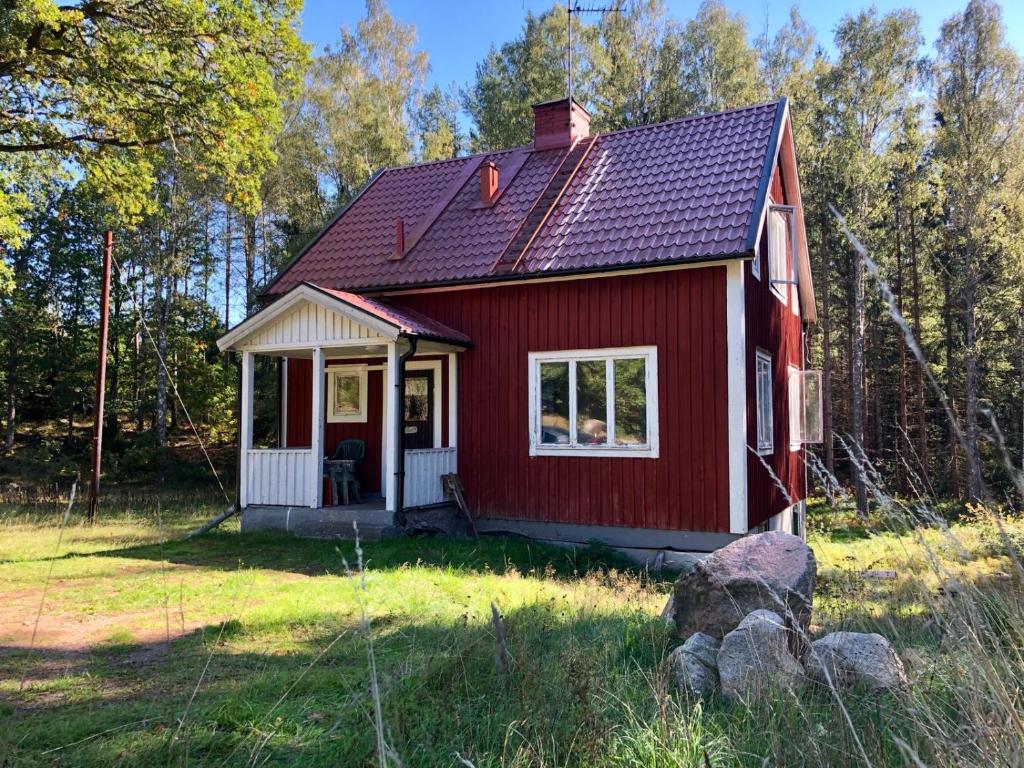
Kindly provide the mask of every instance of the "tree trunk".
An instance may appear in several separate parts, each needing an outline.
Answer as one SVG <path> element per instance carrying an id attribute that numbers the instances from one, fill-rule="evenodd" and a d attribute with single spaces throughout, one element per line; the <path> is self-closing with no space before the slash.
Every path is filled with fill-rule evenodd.
<path id="1" fill-rule="evenodd" d="M 964 367 L 965 443 L 965 450 L 967 466 L 967 499 L 972 502 L 979 502 L 982 497 L 982 486 L 981 463 L 979 445 L 979 428 L 977 332 L 976 308 L 978 280 L 973 254 L 969 253 L 967 268 L 965 269 L 963 293 L 965 334 Z"/>
<path id="2" fill-rule="evenodd" d="M 243 248 L 245 263 L 245 307 L 247 316 L 253 311 L 255 296 L 255 266 L 257 241 L 256 234 L 256 217 L 251 215 L 245 215 L 243 219 L 244 226 L 243 239 Z"/>
<path id="3" fill-rule="evenodd" d="M 832 358 L 830 312 L 831 273 L 826 236 L 828 221 L 823 213 L 822 220 L 821 239 L 823 275 L 821 330 L 822 334 L 822 386 L 823 408 L 823 442 L 825 466 L 830 474 L 835 475 L 833 423 L 832 371 L 833 367 Z"/>
<path id="4" fill-rule="evenodd" d="M 146 289 L 146 271 L 144 266 L 140 266 L 140 279 L 138 285 L 138 299 L 136 303 L 139 308 L 139 316 L 136 321 L 134 340 L 134 394 L 136 414 L 136 434 L 141 434 L 144 430 L 143 383 L 143 326 L 145 322 L 147 307 L 146 300 L 147 296 Z"/>
<path id="5" fill-rule="evenodd" d="M 225 239 L 224 243 L 225 257 L 225 291 L 224 314 L 224 322 L 225 328 L 230 328 L 231 288 L 232 260 L 232 219 L 230 206 L 225 205 Z"/>
<path id="6" fill-rule="evenodd" d="M 8 350 L 6 372 L 5 424 L 4 447 L 4 454 L 13 451 L 16 434 L 17 401 L 18 389 L 18 364 L 20 345 L 20 334 L 12 331 L 8 338 Z"/>
<path id="7" fill-rule="evenodd" d="M 119 433 L 119 415 L 118 411 L 119 383 L 119 378 L 121 359 L 121 318 L 123 303 L 123 287 L 120 277 L 120 270 L 115 267 L 111 286 L 112 300 L 111 335 L 111 362 L 108 375 L 109 387 L 106 399 L 104 444 L 111 445 L 117 440 Z"/>
<path id="8" fill-rule="evenodd" d="M 170 370 L 171 381 L 173 384 L 172 391 L 179 385 L 179 360 L 178 349 L 176 348 L 169 355 L 166 351 L 163 356 Z M 179 427 L 179 405 L 177 397 L 169 398 L 170 430 L 175 434 Z M 178 277 L 176 276 L 171 280 L 170 293 L 172 306 L 177 304 L 178 296 Z M 185 295 L 187 298 L 187 287 Z"/>
<path id="9" fill-rule="evenodd" d="M 896 441 L 898 447 L 896 461 L 898 487 L 902 493 L 907 493 L 909 489 L 907 468 L 911 461 L 911 454 L 908 430 L 908 399 L 906 382 L 907 374 L 906 344 L 904 339 L 897 335 L 898 367 L 897 387 L 898 411 L 897 418 L 899 434 Z M 895 248 L 896 270 L 895 288 L 897 301 L 897 309 L 901 318 L 905 317 L 904 302 L 903 267 L 900 210 L 897 203 L 895 214 Z"/>
<path id="10" fill-rule="evenodd" d="M 917 424 L 918 461 L 922 480 L 925 486 L 929 486 L 929 458 L 928 425 L 925 394 L 925 363 L 922 359 L 915 366 L 915 392 Z M 910 251 L 913 299 L 913 328 L 915 339 L 924 357 L 924 344 L 922 336 L 920 299 L 921 294 L 914 209 L 912 205 L 909 211 L 910 239 Z"/>
<path id="11" fill-rule="evenodd" d="M 1018 315 L 1018 342 L 1020 358 L 1019 361 L 1019 383 L 1018 404 L 1024 406 L 1024 290 L 1021 291 L 1021 303 Z M 1024 475 L 1024 407 L 1021 408 L 1021 442 L 1020 465 L 1019 471 Z M 1020 501 L 1024 504 L 1024 497 Z"/>
<path id="12" fill-rule="evenodd" d="M 953 317 L 952 290 L 950 273 L 948 269 L 943 271 L 944 308 L 943 314 L 945 337 L 944 336 L 945 350 L 947 399 L 953 420 L 958 420 L 959 416 L 956 401 L 956 391 L 954 375 L 955 370 L 953 340 Z M 959 457 L 959 447 L 956 434 L 956 424 L 950 424 L 948 430 L 948 440 L 947 447 L 950 463 L 950 491 L 952 496 L 959 499 L 961 495 Z"/>
<path id="13" fill-rule="evenodd" d="M 157 342 L 158 358 L 155 362 L 156 368 L 156 393 L 154 415 L 154 429 L 156 437 L 157 446 L 162 449 L 167 446 L 167 374 L 161 359 L 166 360 L 168 345 L 168 335 L 170 300 L 169 292 L 167 286 L 169 281 L 167 276 L 162 272 L 166 271 L 162 267 L 156 281 L 156 293 L 158 322 L 157 327 Z"/>
<path id="14" fill-rule="evenodd" d="M 859 516 L 866 517 L 868 510 L 867 488 L 864 475 L 866 456 L 864 449 L 865 429 L 864 351 L 865 315 L 865 264 L 860 254 L 854 251 L 852 283 L 852 312 L 850 376 L 851 386 L 851 445 L 856 507 Z"/>

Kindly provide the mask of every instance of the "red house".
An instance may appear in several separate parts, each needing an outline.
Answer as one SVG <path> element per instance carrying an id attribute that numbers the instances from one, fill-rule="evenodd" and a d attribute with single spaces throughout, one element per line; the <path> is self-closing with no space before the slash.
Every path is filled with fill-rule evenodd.
<path id="1" fill-rule="evenodd" d="M 599 135 L 590 134 L 588 111 L 568 99 L 536 105 L 533 144 L 510 150 L 381 171 L 266 289 L 270 303 L 219 339 L 220 349 L 240 352 L 243 375 L 239 498 L 245 528 L 270 527 L 305 533 L 350 531 L 352 518 L 389 523 L 397 512 L 446 502 L 440 475 L 457 471 L 478 527 L 564 542 L 599 542 L 632 549 L 709 551 L 759 526 L 799 531 L 806 479 L 804 446 L 820 428 L 818 379 L 805 368 L 804 332 L 815 313 L 790 115 L 786 100 Z M 252 446 L 253 355 L 281 359 L 280 445 L 260 450 Z M 367 452 L 358 470 L 364 504 L 349 508 L 332 506 L 322 459 L 348 437 L 362 440 Z"/>

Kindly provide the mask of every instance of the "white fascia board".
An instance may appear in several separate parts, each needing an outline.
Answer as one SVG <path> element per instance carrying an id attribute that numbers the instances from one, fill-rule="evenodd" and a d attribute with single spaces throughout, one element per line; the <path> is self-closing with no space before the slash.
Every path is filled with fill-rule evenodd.
<path id="1" fill-rule="evenodd" d="M 221 352 L 238 348 L 246 338 L 277 318 L 303 301 L 315 304 L 374 330 L 383 338 L 390 340 L 398 339 L 400 328 L 328 294 L 309 284 L 303 284 L 298 286 L 268 307 L 248 317 L 216 341 Z"/>

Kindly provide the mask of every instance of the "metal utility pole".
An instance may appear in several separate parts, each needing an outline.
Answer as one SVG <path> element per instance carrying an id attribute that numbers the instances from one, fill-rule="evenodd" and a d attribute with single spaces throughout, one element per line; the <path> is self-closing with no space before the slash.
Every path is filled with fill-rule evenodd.
<path id="1" fill-rule="evenodd" d="M 99 345 L 96 385 L 93 432 L 91 481 L 88 511 L 88 521 L 91 525 L 95 521 L 100 481 L 105 395 L 111 271 L 112 263 L 112 232 L 108 230 L 105 232 L 100 310 Z"/>

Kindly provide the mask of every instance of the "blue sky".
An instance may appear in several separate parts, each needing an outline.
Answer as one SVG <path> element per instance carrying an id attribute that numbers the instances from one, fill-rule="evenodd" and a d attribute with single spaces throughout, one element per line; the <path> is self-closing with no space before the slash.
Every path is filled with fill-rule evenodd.
<path id="1" fill-rule="evenodd" d="M 529 0 L 451 0 L 444 2 L 417 0 L 389 0 L 388 5 L 393 14 L 405 22 L 416 25 L 419 48 L 428 52 L 431 64 L 430 82 L 447 86 L 454 81 L 460 88 L 472 79 L 476 63 L 483 59 L 491 45 L 497 45 L 516 37 L 528 10 L 538 13 L 550 8 L 554 3 Z M 364 4 L 358 0 L 306 0 L 303 21 L 302 36 L 320 48 L 337 40 L 341 25 L 353 27 L 364 13 Z M 930 0 L 926 2 L 899 2 L 886 0 L 873 3 L 881 11 L 912 6 L 922 18 L 922 29 L 927 41 L 926 52 L 931 52 L 942 21 L 966 5 L 966 0 Z M 767 27 L 773 31 L 786 21 L 792 0 L 725 0 L 729 8 L 744 15 L 753 36 Z M 799 4 L 802 15 L 815 30 L 819 41 L 831 48 L 832 33 L 838 21 L 846 14 L 855 12 L 871 3 L 838 3 L 818 1 Z M 1003 2 L 1004 20 L 1010 42 L 1024 53 L 1024 1 Z M 691 17 L 700 1 L 666 0 L 670 14 L 681 21 Z M 611 1 L 597 0 L 583 5 L 613 5 Z"/>

